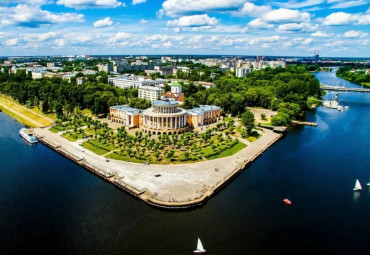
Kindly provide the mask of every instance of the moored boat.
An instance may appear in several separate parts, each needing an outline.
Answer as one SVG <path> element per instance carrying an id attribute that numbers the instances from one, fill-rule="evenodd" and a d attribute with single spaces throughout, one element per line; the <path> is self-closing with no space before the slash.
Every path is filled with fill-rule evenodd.
<path id="1" fill-rule="evenodd" d="M 38 141 L 38 139 L 32 134 L 31 134 L 29 130 L 25 128 L 21 128 L 19 132 L 20 136 L 28 142 L 32 144 L 37 143 Z"/>

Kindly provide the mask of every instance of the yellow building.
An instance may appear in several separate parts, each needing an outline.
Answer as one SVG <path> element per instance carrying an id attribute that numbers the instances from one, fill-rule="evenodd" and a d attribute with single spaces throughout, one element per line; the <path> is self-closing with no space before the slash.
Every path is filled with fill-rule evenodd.
<path id="1" fill-rule="evenodd" d="M 129 128 L 132 128 L 139 127 L 140 117 L 140 111 L 137 109 L 124 105 L 119 105 L 121 106 L 114 106 L 110 107 L 110 120 L 113 122 L 125 125 Z"/>
<path id="2" fill-rule="evenodd" d="M 199 107 L 188 110 L 187 111 L 187 116 L 188 114 L 187 120 L 188 124 L 192 127 L 197 128 L 201 126 L 207 125 L 218 122 L 220 120 L 221 112 L 221 108 L 217 106 L 203 105 Z"/>

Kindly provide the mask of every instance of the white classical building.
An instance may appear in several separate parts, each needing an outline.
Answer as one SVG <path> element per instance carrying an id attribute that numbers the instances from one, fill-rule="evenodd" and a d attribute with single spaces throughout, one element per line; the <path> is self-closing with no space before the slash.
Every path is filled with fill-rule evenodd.
<path id="1" fill-rule="evenodd" d="M 185 109 L 178 108 L 178 102 L 174 101 L 154 101 L 151 108 L 143 111 L 142 118 L 141 128 L 145 134 L 146 133 L 150 132 L 155 135 L 164 134 L 175 134 L 182 133 L 188 131 L 189 127 L 187 120 L 187 114 Z"/>
<path id="2" fill-rule="evenodd" d="M 160 100 L 163 95 L 164 97 L 164 89 L 160 88 L 161 87 L 146 86 L 144 87 L 139 88 L 138 93 L 138 97 L 144 99 L 148 100 L 154 102 L 152 101 Z"/>

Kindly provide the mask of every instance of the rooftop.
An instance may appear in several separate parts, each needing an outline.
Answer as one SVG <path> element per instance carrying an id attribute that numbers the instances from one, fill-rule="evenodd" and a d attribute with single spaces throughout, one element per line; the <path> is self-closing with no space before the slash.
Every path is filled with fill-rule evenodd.
<path id="1" fill-rule="evenodd" d="M 159 100 L 157 101 L 153 101 L 152 104 L 154 106 L 171 106 L 178 105 L 178 102 L 176 101 L 165 101 Z"/>
<path id="2" fill-rule="evenodd" d="M 129 107 L 131 106 L 123 105 L 116 105 L 118 106 L 113 106 L 109 108 L 113 109 L 129 112 L 135 114 L 139 114 L 139 110 L 135 108 Z"/>
<path id="3" fill-rule="evenodd" d="M 188 110 L 187 111 L 188 114 L 201 114 L 205 112 L 217 110 L 221 110 L 221 108 L 217 106 L 209 105 L 201 105 L 201 106 Z"/>
<path id="4" fill-rule="evenodd" d="M 183 86 L 179 83 L 171 83 L 170 86 L 173 87 L 181 87 Z"/>

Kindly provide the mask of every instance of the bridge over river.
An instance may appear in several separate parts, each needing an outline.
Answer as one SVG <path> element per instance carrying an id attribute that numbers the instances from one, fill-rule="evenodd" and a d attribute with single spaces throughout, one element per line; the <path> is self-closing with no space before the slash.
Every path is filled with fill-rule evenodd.
<path id="1" fill-rule="evenodd" d="M 323 84 L 322 83 L 320 88 L 323 90 L 329 91 L 342 92 L 353 92 L 366 93 L 370 93 L 370 88 L 366 88 L 360 87 L 362 88 L 351 87 L 347 87 L 331 86 L 325 85 Z"/>

